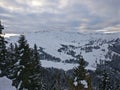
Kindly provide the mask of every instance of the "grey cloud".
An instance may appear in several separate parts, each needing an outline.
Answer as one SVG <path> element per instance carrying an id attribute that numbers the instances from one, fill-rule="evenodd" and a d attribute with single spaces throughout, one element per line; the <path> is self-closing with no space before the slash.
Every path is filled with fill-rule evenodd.
<path id="1" fill-rule="evenodd" d="M 46 30 L 82 30 L 80 31 L 89 30 L 96 30 L 103 29 L 108 27 L 115 26 L 120 24 L 120 10 L 119 12 L 120 4 L 120 0 L 76 0 L 12 0 L 12 3 L 11 0 L 1 0 L 0 3 L 0 19 L 2 19 L 6 26 L 6 31 L 11 32 L 22 32 L 27 31 L 25 32 L 31 31 Z"/>

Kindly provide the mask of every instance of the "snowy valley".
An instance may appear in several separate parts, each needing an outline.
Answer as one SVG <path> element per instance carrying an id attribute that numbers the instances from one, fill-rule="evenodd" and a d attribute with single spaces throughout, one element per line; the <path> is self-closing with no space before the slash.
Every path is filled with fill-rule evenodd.
<path id="1" fill-rule="evenodd" d="M 111 60 L 111 55 L 115 52 L 110 51 L 108 47 L 112 45 L 113 44 L 118 42 L 120 37 L 120 33 L 101 33 L 97 32 L 89 33 L 82 33 L 75 31 L 36 31 L 38 32 L 24 33 L 24 36 L 25 34 L 27 40 L 31 47 L 36 43 L 39 48 L 40 56 L 41 60 L 40 58 L 43 67 L 52 67 L 65 70 L 66 71 L 72 69 L 77 66 L 77 62 L 79 58 L 79 56 L 82 56 L 88 64 L 87 65 L 86 69 L 95 70 L 96 68 L 96 63 L 99 63 L 100 60 Z M 11 42 L 13 43 L 18 40 L 19 36 L 18 34 L 6 34 L 5 36 L 9 42 L 10 44 Z"/>

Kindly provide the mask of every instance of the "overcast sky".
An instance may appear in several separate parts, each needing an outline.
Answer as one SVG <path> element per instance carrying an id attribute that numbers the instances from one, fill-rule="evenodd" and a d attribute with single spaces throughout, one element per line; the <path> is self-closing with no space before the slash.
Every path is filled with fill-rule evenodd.
<path id="1" fill-rule="evenodd" d="M 111 30 L 118 31 L 120 30 L 120 0 L 0 0 L 0 18 L 5 27 L 5 32 L 27 32 L 45 30 L 69 30 L 86 31 L 90 31 L 97 30 L 99 31 L 106 30 L 113 31 Z"/>

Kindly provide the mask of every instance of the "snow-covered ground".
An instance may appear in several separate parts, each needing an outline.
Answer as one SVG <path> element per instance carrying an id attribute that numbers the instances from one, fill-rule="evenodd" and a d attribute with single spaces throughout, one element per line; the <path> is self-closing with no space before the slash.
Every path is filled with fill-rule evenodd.
<path id="1" fill-rule="evenodd" d="M 41 62 L 42 66 L 47 68 L 52 67 L 60 69 L 64 69 L 66 71 L 71 69 L 77 66 L 77 64 L 70 64 L 59 62 L 54 62 L 45 60 L 41 60 Z"/>
<path id="2" fill-rule="evenodd" d="M 1 78 L 0 79 L 0 90 L 16 90 L 15 87 L 12 86 L 12 81 L 8 79 L 5 77 Z"/>
<path id="3" fill-rule="evenodd" d="M 66 60 L 66 59 L 70 60 L 69 59 L 75 58 L 70 55 L 69 55 L 64 52 L 58 52 L 58 48 L 59 49 L 61 48 L 61 44 L 64 45 L 72 45 L 76 47 L 82 47 L 82 48 L 86 47 L 86 43 L 87 44 L 91 41 L 95 41 L 93 45 L 90 46 L 98 46 L 101 48 L 97 49 L 93 49 L 92 52 L 86 52 L 79 49 L 81 48 L 74 49 L 74 50 L 76 53 L 76 55 L 81 53 L 81 54 L 89 64 L 89 65 L 85 68 L 94 70 L 95 68 L 95 62 L 100 60 L 101 59 L 105 60 L 105 55 L 107 54 L 108 50 L 108 43 L 105 43 L 101 45 L 100 44 L 105 40 L 106 42 L 109 41 L 117 39 L 119 37 L 120 39 L 120 33 L 80 33 L 76 31 L 39 31 L 37 32 L 25 33 L 26 38 L 30 44 L 30 45 L 32 48 L 34 44 L 37 44 L 38 47 L 40 47 L 44 48 L 44 51 L 51 55 L 61 59 L 61 62 L 56 62 L 44 60 L 41 60 L 42 66 L 45 67 L 53 67 L 61 69 L 67 70 L 71 69 L 76 66 L 76 64 L 64 63 L 62 62 Z M 6 36 L 9 41 L 10 42 L 14 42 L 18 40 L 18 34 L 14 34 L 10 35 L 11 34 L 6 34 Z M 8 37 L 9 35 L 9 39 Z"/>

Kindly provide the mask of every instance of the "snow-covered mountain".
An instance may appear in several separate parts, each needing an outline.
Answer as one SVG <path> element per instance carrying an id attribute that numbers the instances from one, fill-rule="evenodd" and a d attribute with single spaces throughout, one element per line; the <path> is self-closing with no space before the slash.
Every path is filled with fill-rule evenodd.
<path id="1" fill-rule="evenodd" d="M 39 49 L 41 57 L 41 62 L 43 67 L 53 67 L 66 70 L 72 69 L 73 67 L 77 66 L 77 62 L 79 55 L 82 55 L 86 62 L 88 62 L 87 69 L 95 70 L 96 62 L 97 61 L 98 63 L 100 59 L 103 60 L 110 60 L 109 55 L 109 51 L 108 46 L 113 44 L 117 42 L 118 38 L 120 38 L 120 33 L 86 33 L 82 33 L 75 31 L 37 31 L 39 32 L 29 33 L 25 33 L 23 34 L 25 35 L 32 48 L 35 43 L 39 48 Z M 20 35 L 15 34 L 6 34 L 7 40 L 9 40 L 9 42 L 13 42 L 13 43 L 18 40 L 18 36 Z M 9 39 L 7 36 L 9 35 Z"/>

